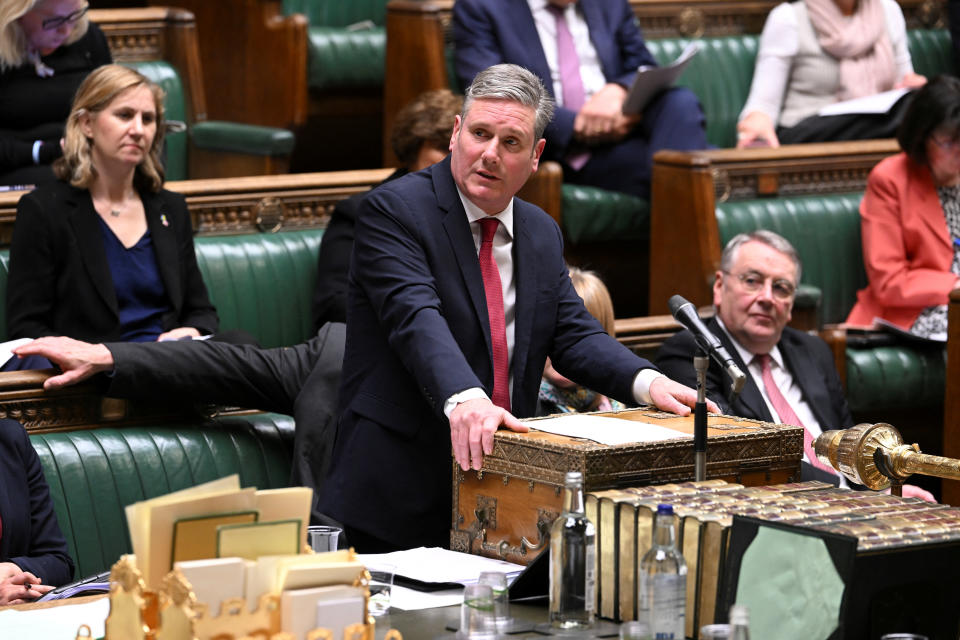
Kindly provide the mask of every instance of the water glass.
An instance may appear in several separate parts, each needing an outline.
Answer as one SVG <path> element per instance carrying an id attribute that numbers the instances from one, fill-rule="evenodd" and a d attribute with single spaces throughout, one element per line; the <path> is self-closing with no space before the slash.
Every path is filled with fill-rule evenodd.
<path id="1" fill-rule="evenodd" d="M 368 568 L 370 578 L 369 587 L 370 597 L 368 603 L 369 614 L 375 616 L 381 616 L 389 613 L 395 570 L 395 565 L 384 563 Z"/>
<path id="2" fill-rule="evenodd" d="M 650 640 L 651 638 L 649 627 L 646 622 L 636 621 L 628 621 L 621 624 L 619 630 L 619 636 L 620 640 Z"/>
<path id="3" fill-rule="evenodd" d="M 728 640 L 730 637 L 730 632 L 731 628 L 729 624 L 712 624 L 701 627 L 699 636 L 701 640 Z"/>
<path id="4" fill-rule="evenodd" d="M 494 611 L 494 617 L 498 627 L 508 626 L 511 620 L 509 608 L 509 593 L 506 573 L 489 571 L 480 573 L 478 584 L 486 584 L 491 586 L 493 599 Z"/>
<path id="5" fill-rule="evenodd" d="M 338 539 L 342 532 L 342 528 L 331 526 L 323 526 L 316 525 L 307 527 L 307 541 L 313 551 L 319 553 L 338 550 Z"/>
<path id="6" fill-rule="evenodd" d="M 464 598 L 461 608 L 460 626 L 456 637 L 461 640 L 493 640 L 497 634 L 497 627 L 494 610 L 493 589 L 489 584 L 478 584 L 467 585 L 464 589 Z"/>

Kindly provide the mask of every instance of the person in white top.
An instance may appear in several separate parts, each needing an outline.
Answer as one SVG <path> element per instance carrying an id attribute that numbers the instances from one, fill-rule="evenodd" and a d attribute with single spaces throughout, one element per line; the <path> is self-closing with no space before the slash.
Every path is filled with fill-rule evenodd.
<path id="1" fill-rule="evenodd" d="M 749 96 L 738 123 L 738 147 L 847 139 L 858 139 L 893 135 L 901 110 L 894 108 L 886 117 L 855 115 L 816 117 L 819 110 L 838 101 L 862 97 L 897 88 L 916 88 L 926 83 L 926 78 L 914 73 L 907 44 L 906 25 L 900 8 L 895 0 L 798 0 L 778 5 L 770 12 L 761 37 L 756 66 Z"/>

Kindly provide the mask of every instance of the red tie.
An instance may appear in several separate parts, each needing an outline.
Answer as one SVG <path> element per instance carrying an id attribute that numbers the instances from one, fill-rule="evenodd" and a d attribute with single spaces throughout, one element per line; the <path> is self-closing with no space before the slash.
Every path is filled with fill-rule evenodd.
<path id="1" fill-rule="evenodd" d="M 482 236 L 479 254 L 479 261 L 485 292 L 490 328 L 493 362 L 494 384 L 492 396 L 493 403 L 510 412 L 508 348 L 507 344 L 502 286 L 498 267 L 492 253 L 494 237 L 500 222 L 496 217 L 488 217 L 479 220 L 482 230 Z"/>
<path id="2" fill-rule="evenodd" d="M 814 452 L 812 434 L 799 419 L 790 405 L 782 394 L 773 378 L 770 364 L 771 358 L 769 354 L 758 354 L 753 358 L 761 363 L 762 377 L 767 395 L 780 419 L 781 423 L 803 427 L 804 433 L 803 448 L 808 462 L 817 468 L 836 475 L 837 471 L 819 461 Z"/>

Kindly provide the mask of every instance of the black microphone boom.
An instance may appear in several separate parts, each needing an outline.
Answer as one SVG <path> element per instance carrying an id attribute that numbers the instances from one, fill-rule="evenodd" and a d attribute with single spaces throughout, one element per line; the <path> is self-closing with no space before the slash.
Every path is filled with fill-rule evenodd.
<path id="1" fill-rule="evenodd" d="M 731 380 L 731 401 L 742 389 L 746 380 L 745 374 L 741 370 L 717 337 L 707 328 L 700 318 L 694 305 L 679 295 L 673 295 L 668 302 L 673 317 L 691 332 L 700 348 L 711 356 L 727 373 Z"/>

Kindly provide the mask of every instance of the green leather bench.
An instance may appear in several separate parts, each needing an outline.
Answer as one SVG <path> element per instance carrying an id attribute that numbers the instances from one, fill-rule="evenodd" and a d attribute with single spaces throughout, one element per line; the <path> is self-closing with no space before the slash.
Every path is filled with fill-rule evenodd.
<path id="1" fill-rule="evenodd" d="M 217 236 L 196 236 L 195 242 L 198 264 L 208 289 L 211 301 L 218 310 L 221 329 L 242 329 L 254 335 L 263 347 L 289 346 L 311 338 L 311 304 L 316 285 L 317 257 L 323 229 L 312 229 L 265 234 L 248 234 Z"/>
<path id="2" fill-rule="evenodd" d="M 309 22 L 307 32 L 308 44 L 308 85 L 311 90 L 354 88 L 380 88 L 383 83 L 386 40 L 385 21 L 386 0 L 283 0 L 282 9 L 285 15 L 300 13 L 306 15 Z"/>
<path id="3" fill-rule="evenodd" d="M 699 98 L 706 114 L 707 140 L 716 147 L 733 147 L 736 143 L 736 122 L 748 96 L 757 54 L 759 35 L 741 35 L 702 38 L 704 49 L 692 61 L 678 80 L 678 85 L 690 88 Z M 649 203 L 639 198 L 589 187 L 564 184 L 562 190 L 564 231 L 569 242 L 579 243 L 612 238 L 631 240 L 646 240 L 649 236 Z M 918 73 L 931 76 L 944 72 L 952 72 L 950 34 L 945 30 L 915 29 L 908 32 L 909 44 L 915 68 Z M 691 40 L 680 38 L 649 39 L 648 48 L 661 64 L 666 64 L 677 58 Z"/>
<path id="4" fill-rule="evenodd" d="M 867 283 L 861 248 L 859 206 L 862 193 L 747 200 L 720 203 L 715 210 L 721 246 L 736 234 L 762 228 L 773 230 L 787 238 L 797 248 L 803 263 L 802 282 L 821 291 L 821 321 L 826 324 L 843 322 L 856 300 L 856 292 Z M 849 336 L 846 351 L 846 375 L 847 397 L 853 413 L 874 415 L 887 411 L 942 406 L 944 392 L 946 353 L 941 346 L 915 348 L 901 343 L 878 346 L 868 343 L 856 346 L 856 336 Z"/>
<path id="5" fill-rule="evenodd" d="M 129 532 L 124 511 L 126 505 L 236 473 L 242 485 L 264 489 L 288 486 L 292 455 L 294 424 L 289 416 L 266 413 L 223 418 L 201 424 L 103 428 L 31 435 L 30 439 L 40 458 L 58 520 L 75 563 L 77 578 L 107 570 L 122 554 L 131 552 Z"/>

